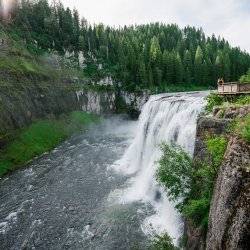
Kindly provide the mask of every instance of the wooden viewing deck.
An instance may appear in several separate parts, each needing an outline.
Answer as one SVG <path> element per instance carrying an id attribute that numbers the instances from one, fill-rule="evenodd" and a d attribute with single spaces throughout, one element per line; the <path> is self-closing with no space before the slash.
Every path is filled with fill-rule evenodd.
<path id="1" fill-rule="evenodd" d="M 218 84 L 218 94 L 225 95 L 245 94 L 250 94 L 250 83 L 246 83 L 232 82 L 227 82 L 229 83 Z"/>

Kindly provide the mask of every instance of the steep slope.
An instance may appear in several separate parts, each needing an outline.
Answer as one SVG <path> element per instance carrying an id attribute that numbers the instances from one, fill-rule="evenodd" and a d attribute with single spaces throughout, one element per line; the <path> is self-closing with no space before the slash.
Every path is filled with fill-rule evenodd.
<path id="1" fill-rule="evenodd" d="M 228 146 L 223 163 L 219 171 L 217 180 L 215 186 L 210 212 L 209 223 L 207 238 L 207 245 L 206 249 L 210 250 L 215 249 L 247 249 L 250 245 L 250 205 L 249 201 L 250 197 L 250 145 L 236 137 L 231 137 Z"/>
<path id="2" fill-rule="evenodd" d="M 250 150 L 249 141 L 241 136 L 242 131 L 247 130 L 250 105 L 232 106 L 214 108 L 213 116 L 201 116 L 198 121 L 197 128 L 197 136 L 195 146 L 194 161 L 204 161 L 211 160 L 211 156 L 208 151 L 206 141 L 209 136 L 217 137 L 222 135 L 228 139 L 228 145 L 221 165 L 218 170 L 218 174 L 214 186 L 213 195 L 210 207 L 208 226 L 207 232 L 199 228 L 194 227 L 190 222 L 186 222 L 187 249 L 248 249 L 250 245 L 249 237 L 250 227 L 250 205 L 249 201 L 250 193 Z M 246 121 L 244 127 L 239 132 L 233 128 L 235 123 L 244 120 Z"/>

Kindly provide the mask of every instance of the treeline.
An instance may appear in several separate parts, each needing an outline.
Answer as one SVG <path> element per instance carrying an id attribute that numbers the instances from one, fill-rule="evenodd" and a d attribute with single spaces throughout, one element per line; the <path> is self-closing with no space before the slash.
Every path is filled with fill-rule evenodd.
<path id="1" fill-rule="evenodd" d="M 4 24 L 11 33 L 16 35 L 25 41 L 30 50 L 57 52 L 63 55 L 70 55 L 85 72 L 88 76 L 97 79 L 107 76 L 111 76 L 124 87 L 132 89 L 139 89 L 164 86 L 173 84 L 180 85 L 189 85 L 193 84 L 207 86 L 215 85 L 219 76 L 228 81 L 238 80 L 250 67 L 250 55 L 237 48 L 233 48 L 224 39 L 213 37 L 206 37 L 203 31 L 189 26 L 181 29 L 175 24 L 168 25 L 157 23 L 144 25 L 114 28 L 102 24 L 96 25 L 91 25 L 84 19 L 80 19 L 78 11 L 65 8 L 60 2 L 54 1 L 50 6 L 47 0 L 22 0 L 11 12 L 11 21 Z"/>

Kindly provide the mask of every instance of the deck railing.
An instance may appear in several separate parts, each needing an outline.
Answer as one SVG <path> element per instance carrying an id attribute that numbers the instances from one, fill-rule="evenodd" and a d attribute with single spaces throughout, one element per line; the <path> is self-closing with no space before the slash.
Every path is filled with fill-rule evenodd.
<path id="1" fill-rule="evenodd" d="M 250 93 L 250 83 L 246 83 L 232 82 L 227 82 L 229 83 L 218 84 L 218 93 L 221 94 L 246 94 Z"/>

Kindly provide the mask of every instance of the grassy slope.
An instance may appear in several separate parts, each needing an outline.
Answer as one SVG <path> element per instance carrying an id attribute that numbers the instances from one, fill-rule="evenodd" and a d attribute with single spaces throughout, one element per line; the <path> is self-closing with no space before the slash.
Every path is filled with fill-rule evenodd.
<path id="1" fill-rule="evenodd" d="M 74 133 L 78 132 L 86 128 L 90 124 L 94 122 L 98 121 L 97 116 L 79 111 L 76 111 L 64 116 L 59 119 L 51 119 L 43 120 L 35 122 L 28 127 L 23 129 L 18 132 L 16 137 L 7 146 L 0 154 L 0 176 L 19 167 L 23 165 L 35 157 L 54 148 L 54 147 Z"/>
<path id="2" fill-rule="evenodd" d="M 35 157 L 54 148 L 54 147 L 74 133 L 81 130 L 93 122 L 97 121 L 97 117 L 91 114 L 76 111 L 70 114 L 62 116 L 57 119 L 47 119 L 36 121 L 29 126 L 18 131 L 9 131 L 7 138 L 8 143 L 6 147 L 0 151 L 0 176 L 22 166 Z M 8 93 L 12 95 L 19 95 L 20 91 L 22 92 L 25 86 L 28 85 L 41 89 L 45 88 L 49 90 L 51 85 L 65 88 L 65 85 L 61 85 L 61 79 L 79 75 L 77 71 L 58 67 L 58 63 L 55 56 L 38 55 L 30 51 L 20 42 L 14 40 L 4 33 L 0 31 L 0 37 L 5 39 L 5 43 L 0 52 L 0 88 Z M 2 107 L 0 99 L 0 112 Z M 72 88 L 75 86 L 71 85 L 68 87 Z M 0 134 L 0 136 L 7 136 Z"/>

